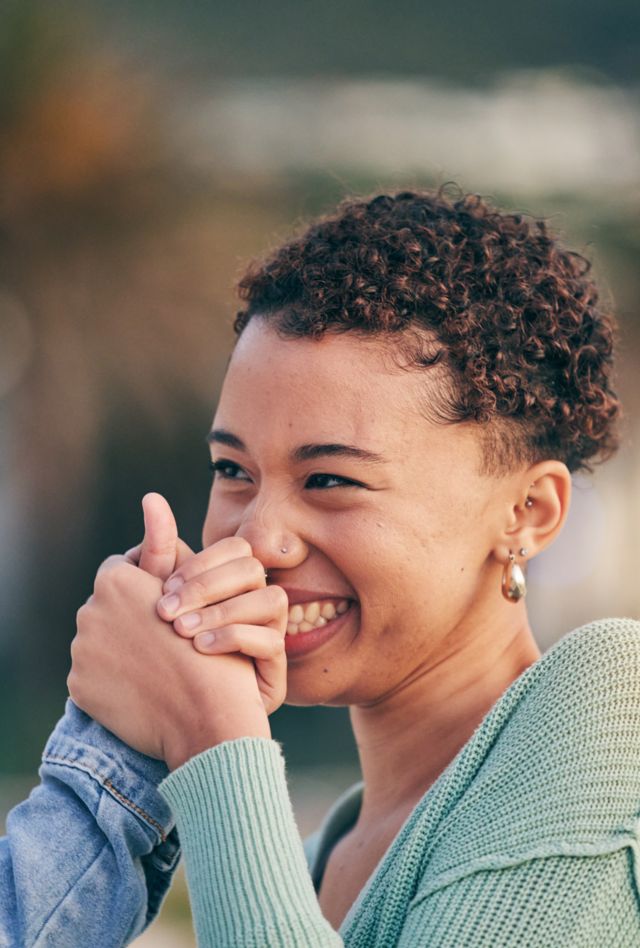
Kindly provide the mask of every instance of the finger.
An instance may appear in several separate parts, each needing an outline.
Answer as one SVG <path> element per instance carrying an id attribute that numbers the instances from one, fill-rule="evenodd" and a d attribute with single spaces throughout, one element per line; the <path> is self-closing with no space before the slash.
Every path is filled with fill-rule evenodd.
<path id="1" fill-rule="evenodd" d="M 125 560 L 133 565 L 138 566 L 142 549 L 142 542 L 136 546 L 131 548 L 124 553 Z"/>
<path id="2" fill-rule="evenodd" d="M 101 575 L 99 574 L 105 573 L 112 569 L 121 565 L 126 562 L 130 562 L 121 554 L 113 554 L 105 559 L 100 565 L 96 574 L 96 579 Z"/>
<path id="3" fill-rule="evenodd" d="M 160 494 L 150 493 L 143 498 L 142 503 L 144 516 L 145 534 L 142 544 L 139 562 L 140 568 L 154 576 L 164 580 L 172 573 L 175 567 L 178 535 L 176 522 L 172 511 L 168 503 Z"/>
<path id="4" fill-rule="evenodd" d="M 279 665 L 285 657 L 284 635 L 278 630 L 260 626 L 234 624 L 220 628 L 214 631 L 210 630 L 202 633 L 194 638 L 193 645 L 200 653 L 207 654 L 241 653 L 261 662 L 274 662 Z M 263 667 L 263 674 L 267 670 Z"/>
<path id="5" fill-rule="evenodd" d="M 161 586 L 160 581 L 141 570 L 122 555 L 112 555 L 105 560 L 98 569 L 94 582 L 94 593 L 101 595 L 106 592 L 112 594 L 114 589 L 119 589 L 121 594 L 130 595 L 132 590 L 132 585 L 138 589 L 146 587 L 152 597 L 159 594 Z"/>
<path id="6" fill-rule="evenodd" d="M 227 562 L 240 558 L 252 556 L 252 550 L 250 545 L 244 538 L 233 536 L 218 541 L 200 552 L 189 557 L 180 552 L 179 560 L 172 575 L 167 578 L 163 590 L 168 593 L 176 589 L 185 582 L 200 574 L 213 569 Z"/>
<path id="7" fill-rule="evenodd" d="M 195 555 L 194 552 L 185 541 L 178 537 L 177 541 L 176 556 L 176 569 L 183 563 L 186 562 Z M 140 557 L 142 549 L 142 542 L 126 551 L 124 556 L 127 561 L 133 565 L 139 566 Z"/>
<path id="8" fill-rule="evenodd" d="M 171 621 L 184 614 L 244 593 L 254 589 L 266 587 L 265 571 L 260 561 L 253 557 L 241 557 L 203 573 L 184 583 L 177 589 L 159 600 L 157 608 L 160 616 L 167 621 Z"/>
<path id="9" fill-rule="evenodd" d="M 190 638 L 207 630 L 214 629 L 229 625 L 242 624 L 261 626 L 270 626 L 284 633 L 288 616 L 288 600 L 285 591 L 280 587 L 275 585 L 242 594 L 202 609 L 184 614 L 174 621 L 174 628 L 180 635 Z"/>

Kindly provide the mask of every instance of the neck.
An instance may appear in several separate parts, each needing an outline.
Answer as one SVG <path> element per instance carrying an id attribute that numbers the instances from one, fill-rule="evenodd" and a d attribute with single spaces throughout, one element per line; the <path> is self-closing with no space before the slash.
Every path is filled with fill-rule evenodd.
<path id="1" fill-rule="evenodd" d="M 472 633 L 451 636 L 457 643 L 446 654 L 431 658 L 393 692 L 371 705 L 351 707 L 351 720 L 358 748 L 365 788 L 358 825 L 366 827 L 405 818 L 421 797 L 466 743 L 489 710 L 514 680 L 541 655 L 533 638 L 523 603 L 516 607 L 506 604 L 511 613 L 502 611 L 503 628 L 496 628 L 495 622 L 476 625 Z"/>

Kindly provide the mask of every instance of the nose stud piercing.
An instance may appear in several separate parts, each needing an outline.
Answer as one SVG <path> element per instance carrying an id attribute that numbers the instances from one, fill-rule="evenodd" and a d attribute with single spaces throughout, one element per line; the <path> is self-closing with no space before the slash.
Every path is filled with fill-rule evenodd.
<path id="1" fill-rule="evenodd" d="M 533 501 L 531 498 L 527 497 L 525 501 L 525 507 L 530 508 L 533 506 Z"/>
<path id="2" fill-rule="evenodd" d="M 282 554 L 286 554 L 288 552 L 287 547 L 282 547 L 281 546 L 280 551 Z"/>

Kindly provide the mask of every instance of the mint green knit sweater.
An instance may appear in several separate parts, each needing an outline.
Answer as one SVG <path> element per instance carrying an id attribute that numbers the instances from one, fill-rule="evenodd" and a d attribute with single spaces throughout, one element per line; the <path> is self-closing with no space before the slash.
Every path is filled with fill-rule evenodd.
<path id="1" fill-rule="evenodd" d="M 360 789 L 356 788 L 334 807 L 316 842 L 309 871 L 289 800 L 280 746 L 271 740 L 247 738 L 224 743 L 195 757 L 164 780 L 161 789 L 175 813 L 183 846 L 197 936 L 201 946 L 283 946 L 301 948 L 397 946 L 408 948 L 505 948 L 623 948 L 640 945 L 640 623 L 623 618 L 595 622 L 566 636 L 517 679 L 492 708 L 467 743 L 416 806 L 336 933 L 320 912 L 312 877 L 318 882 L 328 850 L 357 816 Z"/>

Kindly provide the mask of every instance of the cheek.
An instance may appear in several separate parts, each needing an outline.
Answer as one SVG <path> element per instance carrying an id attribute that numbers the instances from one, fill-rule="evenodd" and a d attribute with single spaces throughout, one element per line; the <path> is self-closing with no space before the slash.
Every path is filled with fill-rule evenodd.
<path id="1" fill-rule="evenodd" d="M 413 625 L 424 616 L 433 615 L 434 619 L 450 610 L 457 591 L 468 581 L 469 573 L 463 532 L 459 522 L 444 525 L 433 518 L 421 518 L 414 508 L 413 516 L 387 523 L 380 519 L 361 539 L 360 547 L 363 552 L 359 562 L 354 557 L 355 583 L 361 580 L 366 621 L 375 623 L 379 617 L 392 627 Z"/>

